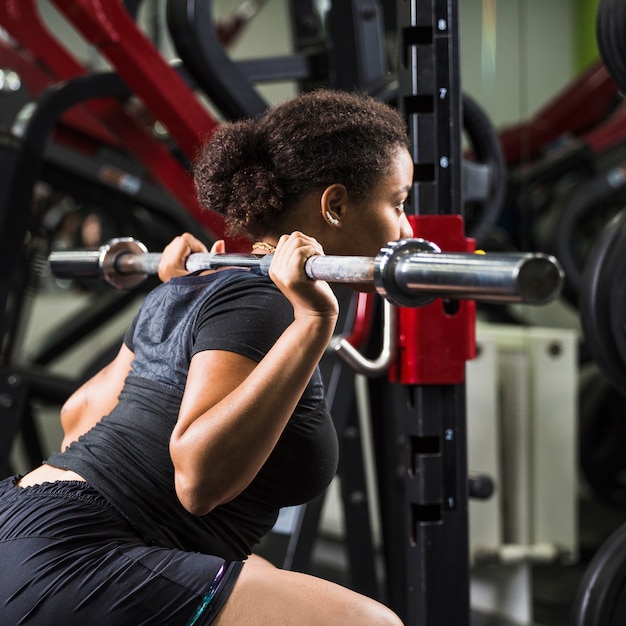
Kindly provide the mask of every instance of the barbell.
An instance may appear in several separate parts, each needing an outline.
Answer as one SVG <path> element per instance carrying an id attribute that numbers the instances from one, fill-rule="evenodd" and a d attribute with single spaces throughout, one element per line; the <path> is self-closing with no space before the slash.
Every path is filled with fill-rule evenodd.
<path id="1" fill-rule="evenodd" d="M 437 245 L 424 239 L 414 238 L 390 242 L 380 250 L 376 257 L 346 256 L 311 256 L 304 265 L 308 278 L 337 283 L 374 285 L 378 293 L 395 305 L 407 307 L 424 306 L 436 298 L 461 299 L 505 303 L 545 304 L 559 295 L 563 280 L 563 269 L 553 256 L 541 253 L 495 253 L 441 252 Z M 96 250 L 65 250 L 52 252 L 48 259 L 52 273 L 61 278 L 101 278 L 117 289 L 129 289 L 138 285 L 149 276 L 157 273 L 161 253 L 150 253 L 140 241 L 132 238 L 115 238 Z M 218 269 L 229 266 L 257 269 L 267 276 L 273 255 L 194 253 L 187 258 L 186 268 L 189 272 Z"/>

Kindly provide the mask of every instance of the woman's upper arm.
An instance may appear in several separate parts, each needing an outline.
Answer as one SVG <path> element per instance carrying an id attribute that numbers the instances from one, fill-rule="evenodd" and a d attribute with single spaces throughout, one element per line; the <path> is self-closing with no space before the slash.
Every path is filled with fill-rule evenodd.
<path id="1" fill-rule="evenodd" d="M 118 404 L 118 398 L 131 367 L 134 353 L 123 343 L 115 358 L 71 395 L 61 409 L 61 421 L 64 433 L 63 448 L 86 432 L 112 410 Z"/>
<path id="2" fill-rule="evenodd" d="M 220 474 L 217 469 L 240 464 L 222 443 L 225 427 L 231 441 L 240 437 L 246 426 L 228 427 L 229 415 L 237 422 L 238 408 L 231 403 L 233 392 L 239 388 L 258 365 L 254 360 L 236 353 L 222 350 L 207 350 L 195 354 L 192 359 L 177 422 L 173 430 L 170 441 L 170 456 L 175 469 L 175 485 L 178 498 L 186 509 L 195 514 L 205 514 L 216 506 L 234 497 L 232 486 L 235 482 L 232 469 Z M 213 418 L 209 417 L 218 405 L 222 407 Z M 211 467 L 211 472 L 206 472 L 207 462 Z"/>
<path id="3" fill-rule="evenodd" d="M 195 354 L 191 361 L 176 428 L 179 434 L 185 430 L 198 417 L 222 400 L 238 387 L 256 367 L 257 363 L 252 359 L 234 352 L 222 350 L 205 350 Z"/>

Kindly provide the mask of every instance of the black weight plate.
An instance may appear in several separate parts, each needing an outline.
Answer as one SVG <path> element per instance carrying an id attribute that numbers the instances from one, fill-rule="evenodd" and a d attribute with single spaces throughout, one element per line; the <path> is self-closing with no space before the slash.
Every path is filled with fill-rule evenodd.
<path id="1" fill-rule="evenodd" d="M 504 204 L 508 180 L 506 163 L 496 129 L 487 114 L 477 102 L 467 94 L 463 94 L 463 123 L 464 131 L 469 139 L 471 148 L 477 161 L 488 168 L 490 183 L 487 196 L 474 206 L 466 206 L 467 231 L 469 236 L 476 239 L 477 245 L 481 245 L 498 220 Z"/>
<path id="2" fill-rule="evenodd" d="M 616 249 L 614 242 L 621 240 L 626 221 L 626 211 L 621 211 L 614 219 L 609 222 L 591 249 L 584 267 L 579 296 L 579 309 L 584 336 L 589 350 L 594 360 L 619 392 L 626 395 L 626 363 L 616 345 L 611 318 L 611 289 L 615 280 L 614 275 L 614 266 L 619 266 L 620 257 L 625 255 L 626 251 Z"/>
<path id="3" fill-rule="evenodd" d="M 595 371 L 580 388 L 579 458 L 582 474 L 595 494 L 602 500 L 613 507 L 626 508 L 626 456 L 623 452 L 626 435 L 626 399 L 608 382 L 600 371 Z"/>
<path id="4" fill-rule="evenodd" d="M 613 249 L 610 266 L 605 269 L 611 274 L 607 278 L 609 285 L 609 311 L 612 335 L 621 358 L 622 362 L 626 364 L 626 219 L 621 221 L 611 244 Z"/>
<path id="5" fill-rule="evenodd" d="M 609 18 L 610 47 L 613 53 L 612 61 L 619 80 L 618 84 L 622 92 L 626 87 L 626 46 L 624 41 L 624 37 L 626 24 L 626 5 L 624 0 L 612 0 Z"/>
<path id="6" fill-rule="evenodd" d="M 624 40 L 624 36 L 626 24 L 626 8 L 623 0 L 601 0 L 596 15 L 596 33 L 599 50 L 605 65 L 622 93 L 626 93 L 626 50 Z"/>
<path id="7" fill-rule="evenodd" d="M 602 545 L 590 562 L 577 590 L 572 607 L 572 626 L 624 626 L 626 622 L 625 604 L 626 592 L 626 524 L 616 530 Z"/>
<path id="8" fill-rule="evenodd" d="M 565 296 L 576 302 L 581 283 L 582 266 L 596 236 L 622 207 L 621 198 L 624 194 L 621 176 L 616 183 L 615 168 L 600 172 L 587 180 L 582 180 L 571 187 L 564 196 L 563 206 L 554 229 L 554 252 L 561 264 L 565 273 Z"/>

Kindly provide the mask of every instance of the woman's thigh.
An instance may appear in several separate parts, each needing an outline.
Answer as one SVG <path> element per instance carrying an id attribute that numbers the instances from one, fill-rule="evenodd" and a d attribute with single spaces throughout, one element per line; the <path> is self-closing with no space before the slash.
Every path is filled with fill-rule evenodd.
<path id="1" fill-rule="evenodd" d="M 258 557 L 251 557 L 244 565 L 228 599 L 214 622 L 216 626 L 385 626 L 401 626 L 402 622 L 391 610 L 376 601 L 334 583 L 310 575 L 278 569 Z"/>

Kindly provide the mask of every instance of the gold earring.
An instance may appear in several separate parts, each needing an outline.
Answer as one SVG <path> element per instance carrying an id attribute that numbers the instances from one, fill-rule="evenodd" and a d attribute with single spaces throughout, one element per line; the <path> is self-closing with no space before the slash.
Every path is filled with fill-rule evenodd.
<path id="1" fill-rule="evenodd" d="M 328 211 L 326 211 L 325 214 L 326 219 L 330 225 L 334 226 L 338 226 L 339 224 L 339 219 L 335 217 Z"/>

